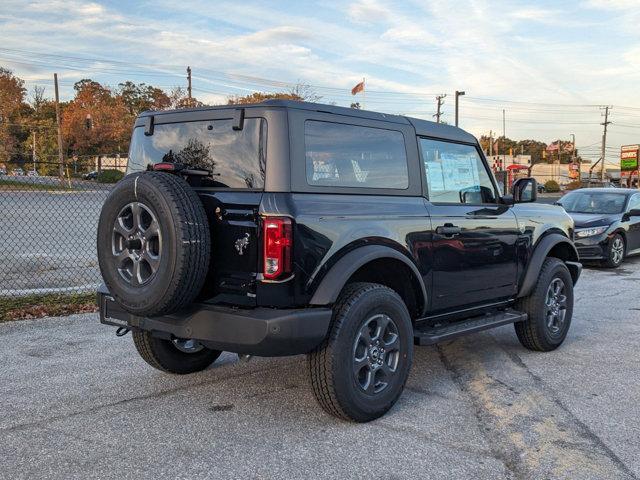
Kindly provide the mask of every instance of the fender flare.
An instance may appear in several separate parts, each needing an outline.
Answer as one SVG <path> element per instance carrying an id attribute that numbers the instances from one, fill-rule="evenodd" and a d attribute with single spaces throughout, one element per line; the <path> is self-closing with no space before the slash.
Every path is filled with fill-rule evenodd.
<path id="1" fill-rule="evenodd" d="M 335 303 L 344 286 L 352 275 L 360 268 L 371 261 L 383 258 L 388 258 L 398 260 L 405 264 L 413 272 L 413 276 L 420 286 L 422 293 L 422 313 L 426 312 L 427 304 L 427 293 L 422 276 L 414 263 L 405 255 L 392 248 L 381 245 L 368 245 L 356 249 L 348 253 L 338 260 L 324 277 L 316 289 L 310 302 L 311 305 L 327 305 Z"/>
<path id="2" fill-rule="evenodd" d="M 570 247 L 573 254 L 571 259 L 562 259 L 567 265 L 570 271 L 574 284 L 576 283 L 581 272 L 582 266 L 578 261 L 578 254 L 574 244 L 570 239 L 563 235 L 558 233 L 551 233 L 542 238 L 535 247 L 531 259 L 528 264 L 526 272 L 517 297 L 523 297 L 528 295 L 533 289 L 537 281 L 540 269 L 549 253 L 554 247 L 560 244 L 565 244 Z"/>

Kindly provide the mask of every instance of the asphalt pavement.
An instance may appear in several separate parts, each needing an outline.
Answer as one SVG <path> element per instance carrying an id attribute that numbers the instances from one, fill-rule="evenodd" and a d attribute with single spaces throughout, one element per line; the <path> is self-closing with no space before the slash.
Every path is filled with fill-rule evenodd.
<path id="1" fill-rule="evenodd" d="M 362 425 L 344 422 L 323 413 L 311 394 L 304 356 L 274 359 L 258 358 L 246 363 L 227 353 L 205 372 L 181 377 L 156 372 L 138 357 L 130 336 L 116 338 L 114 328 L 99 325 L 95 314 L 0 324 L 0 478 L 112 478 L 116 479 L 199 478 L 262 478 L 266 479 L 355 478 L 521 479 L 538 478 L 594 479 L 631 479 L 640 477 L 640 273 L 640 259 L 634 259 L 618 270 L 586 269 L 576 289 L 574 321 L 564 346 L 551 353 L 534 353 L 521 348 L 510 325 L 436 346 L 416 348 L 414 367 L 404 394 L 391 412 L 377 421 Z"/>

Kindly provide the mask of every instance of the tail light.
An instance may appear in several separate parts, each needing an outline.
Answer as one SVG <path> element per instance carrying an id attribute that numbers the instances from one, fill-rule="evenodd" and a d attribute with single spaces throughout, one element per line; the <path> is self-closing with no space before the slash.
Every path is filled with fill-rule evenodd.
<path id="1" fill-rule="evenodd" d="M 265 217 L 263 220 L 263 233 L 264 245 L 263 250 L 264 266 L 263 273 L 265 279 L 275 279 L 283 275 L 291 272 L 292 227 L 291 220 L 285 217 Z"/>

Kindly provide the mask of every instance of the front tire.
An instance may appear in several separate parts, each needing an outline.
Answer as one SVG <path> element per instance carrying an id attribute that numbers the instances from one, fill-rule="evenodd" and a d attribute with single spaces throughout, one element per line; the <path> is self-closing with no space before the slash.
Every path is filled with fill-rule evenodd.
<path id="1" fill-rule="evenodd" d="M 137 350 L 141 357 L 150 365 L 160 371 L 177 374 L 189 374 L 204 370 L 212 364 L 221 355 L 221 351 L 207 348 L 192 340 L 186 340 L 180 339 L 168 340 L 152 336 L 150 331 L 133 331 L 132 336 Z"/>
<path id="2" fill-rule="evenodd" d="M 614 234 L 610 239 L 608 245 L 606 249 L 606 258 L 603 263 L 603 265 L 609 268 L 615 268 L 619 267 L 622 263 L 624 259 L 626 248 L 625 239 L 619 234 Z"/>
<path id="3" fill-rule="evenodd" d="M 401 297 L 394 291 L 382 285 L 371 283 L 355 283 L 347 286 L 334 306 L 333 318 L 328 337 L 317 350 L 309 354 L 308 361 L 312 387 L 317 400 L 325 411 L 337 417 L 358 422 L 368 422 L 385 414 L 395 403 L 401 394 L 409 374 L 413 356 L 413 330 L 410 315 Z"/>
<path id="4" fill-rule="evenodd" d="M 573 310 L 573 280 L 567 267 L 561 260 L 550 256 L 544 262 L 539 274 L 538 280 L 530 295 L 521 299 L 518 303 L 516 308 L 528 314 L 528 320 L 514 324 L 517 336 L 521 344 L 527 349 L 537 351 L 551 351 L 559 347 L 563 342 L 568 332 L 571 322 Z"/>

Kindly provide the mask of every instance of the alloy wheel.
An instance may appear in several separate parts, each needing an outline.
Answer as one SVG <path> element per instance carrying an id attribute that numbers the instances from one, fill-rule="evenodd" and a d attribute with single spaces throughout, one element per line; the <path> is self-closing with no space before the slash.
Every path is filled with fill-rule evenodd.
<path id="1" fill-rule="evenodd" d="M 400 357 L 400 340 L 398 327 L 392 318 L 385 314 L 375 314 L 366 320 L 357 333 L 353 348 L 353 372 L 356 383 L 363 391 L 369 394 L 377 394 L 385 390 L 398 371 L 398 365 Z"/>
<path id="2" fill-rule="evenodd" d="M 144 285 L 154 278 L 160 266 L 162 239 L 158 221 L 152 210 L 141 202 L 131 202 L 121 209 L 114 222 L 112 233 L 112 253 L 117 264 L 117 269 L 121 277 L 129 284 L 133 286 Z"/>
<path id="3" fill-rule="evenodd" d="M 624 244 L 622 238 L 616 237 L 613 241 L 611 249 L 611 258 L 613 263 L 617 265 L 623 260 L 624 252 Z"/>
<path id="4" fill-rule="evenodd" d="M 553 335 L 560 335 L 563 329 L 567 312 L 567 297 L 565 289 L 565 284 L 563 280 L 559 278 L 554 278 L 547 289 L 545 305 L 545 312 L 546 324 L 549 332 Z"/>

